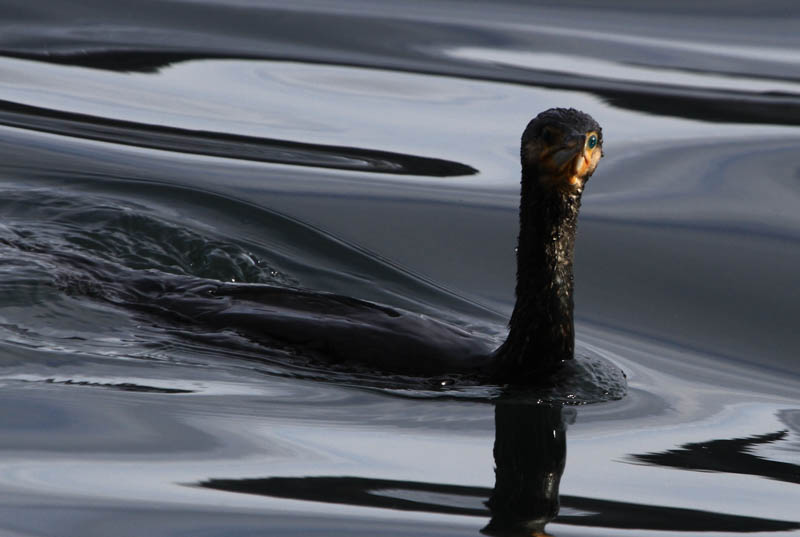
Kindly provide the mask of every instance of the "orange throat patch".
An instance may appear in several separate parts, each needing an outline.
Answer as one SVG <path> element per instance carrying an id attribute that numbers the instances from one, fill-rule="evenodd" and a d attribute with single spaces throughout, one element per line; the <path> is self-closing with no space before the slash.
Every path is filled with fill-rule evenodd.
<path id="1" fill-rule="evenodd" d="M 574 170 L 574 174 L 568 179 L 569 185 L 581 188 L 586 180 L 594 171 L 601 156 L 601 151 L 595 151 L 589 152 L 585 151 L 576 158 Z"/>

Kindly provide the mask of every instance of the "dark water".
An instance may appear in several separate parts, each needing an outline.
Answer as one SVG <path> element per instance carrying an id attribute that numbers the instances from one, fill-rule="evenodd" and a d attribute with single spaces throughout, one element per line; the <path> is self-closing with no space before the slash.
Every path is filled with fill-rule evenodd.
<path id="1" fill-rule="evenodd" d="M 800 37 L 796 2 L 580 2 L 347 2 L 319 1 L 281 7 L 265 2 L 4 2 L 0 7 L 0 451 L 0 534 L 14 536 L 466 535 L 533 532 L 560 511 L 546 530 L 556 536 L 794 533 L 800 529 L 800 344 L 798 267 L 800 263 Z M 414 387 L 325 373 L 282 348 L 255 342 L 232 330 L 211 331 L 175 323 L 113 300 L 115 277 L 256 283 L 334 292 L 431 315 L 499 341 L 512 306 L 518 187 L 518 138 L 529 117 L 553 105 L 587 110 L 604 126 L 605 157 L 585 193 L 576 256 L 577 347 L 580 354 L 610 360 L 628 374 L 628 395 L 617 401 L 563 408 L 503 400 L 493 387 Z"/>

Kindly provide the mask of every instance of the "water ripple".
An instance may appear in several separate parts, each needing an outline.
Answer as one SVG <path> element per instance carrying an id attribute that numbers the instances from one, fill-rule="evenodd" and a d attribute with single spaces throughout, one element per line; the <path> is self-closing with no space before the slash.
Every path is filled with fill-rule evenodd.
<path id="1" fill-rule="evenodd" d="M 476 174 L 477 170 L 468 165 L 440 159 L 353 147 L 334 146 L 185 129 L 138 123 L 30 106 L 8 101 L 0 101 L 0 124 L 55 134 L 156 149 L 237 159 L 378 173 L 444 177 Z"/>

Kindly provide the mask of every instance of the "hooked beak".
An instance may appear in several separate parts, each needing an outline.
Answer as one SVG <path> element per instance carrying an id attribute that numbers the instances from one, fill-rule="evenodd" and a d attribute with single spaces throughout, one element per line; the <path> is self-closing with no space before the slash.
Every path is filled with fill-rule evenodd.
<path id="1" fill-rule="evenodd" d="M 583 149 L 585 141 L 585 134 L 576 134 L 567 138 L 562 146 L 551 154 L 551 160 L 557 169 L 563 169 L 574 161 L 575 157 L 581 153 Z"/>

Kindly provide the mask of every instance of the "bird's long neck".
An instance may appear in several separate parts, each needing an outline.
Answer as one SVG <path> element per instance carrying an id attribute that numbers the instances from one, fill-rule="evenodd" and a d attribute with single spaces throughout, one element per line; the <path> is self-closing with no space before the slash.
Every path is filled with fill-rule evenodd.
<path id="1" fill-rule="evenodd" d="M 496 351 L 495 360 L 498 373 L 502 376 L 514 377 L 540 373 L 574 356 L 573 300 L 573 253 L 578 214 L 580 206 L 580 193 L 569 194 L 556 188 L 542 186 L 535 170 L 523 170 L 517 262 L 516 304 L 509 325 L 510 329 L 507 341 Z"/>

